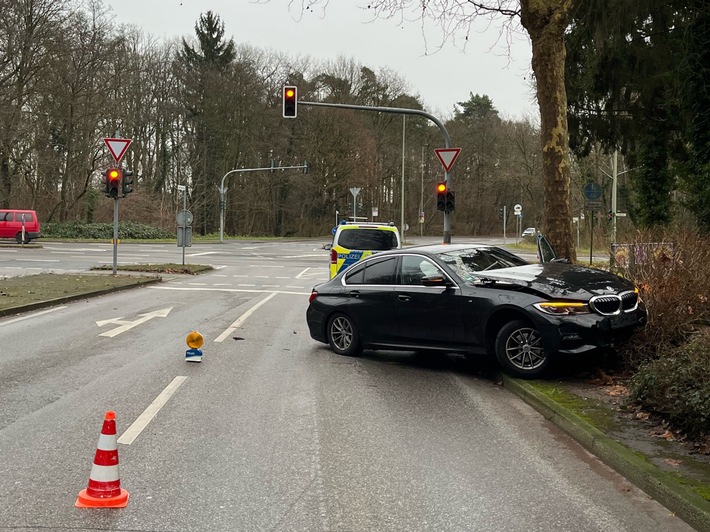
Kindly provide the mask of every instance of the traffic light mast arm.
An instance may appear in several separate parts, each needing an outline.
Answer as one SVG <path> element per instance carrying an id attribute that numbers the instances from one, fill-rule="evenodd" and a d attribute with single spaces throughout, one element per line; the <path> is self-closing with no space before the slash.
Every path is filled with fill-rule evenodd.
<path id="1" fill-rule="evenodd" d="M 387 113 L 422 116 L 433 122 L 439 129 L 443 135 L 445 147 L 447 149 L 452 147 L 451 139 L 443 123 L 434 116 L 422 110 L 402 108 L 368 106 L 349 104 L 341 104 L 321 102 L 298 101 L 298 105 L 317 107 L 325 107 L 369 111 Z M 444 233 L 443 237 L 444 243 L 451 243 L 451 213 L 444 211 Z M 452 189 L 452 181 L 449 172 L 445 170 L 445 182 L 448 189 Z"/>

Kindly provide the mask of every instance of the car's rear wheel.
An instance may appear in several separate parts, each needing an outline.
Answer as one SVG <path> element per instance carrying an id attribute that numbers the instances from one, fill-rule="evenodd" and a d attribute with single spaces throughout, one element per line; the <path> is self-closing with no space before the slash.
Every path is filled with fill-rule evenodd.
<path id="1" fill-rule="evenodd" d="M 542 339 L 538 331 L 528 322 L 521 320 L 514 320 L 503 326 L 498 333 L 495 342 L 495 350 L 497 359 L 505 371 L 517 377 L 526 378 L 536 378 L 546 372 L 550 364 L 550 358 L 545 352 L 542 345 Z"/>
<path id="2" fill-rule="evenodd" d="M 16 235 L 16 241 L 18 244 L 22 244 L 23 243 L 22 234 L 23 233 L 19 232 Z M 25 244 L 29 243 L 31 239 L 29 237 L 27 233 L 25 233 L 25 237 L 24 242 Z"/>
<path id="3" fill-rule="evenodd" d="M 346 315 L 338 312 L 329 319 L 327 329 L 327 336 L 328 342 L 334 352 L 340 355 L 349 356 L 354 356 L 360 353 L 361 350 L 359 334 L 351 318 Z"/>

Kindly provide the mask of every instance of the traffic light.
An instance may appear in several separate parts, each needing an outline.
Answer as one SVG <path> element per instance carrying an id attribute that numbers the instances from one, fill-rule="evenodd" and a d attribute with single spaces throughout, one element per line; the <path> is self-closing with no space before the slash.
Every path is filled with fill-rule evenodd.
<path id="1" fill-rule="evenodd" d="M 608 213 L 607 217 L 608 221 L 611 221 L 613 218 L 613 214 L 612 210 L 609 210 Z"/>
<path id="2" fill-rule="evenodd" d="M 446 200 L 445 211 L 448 212 L 452 212 L 455 208 L 455 199 L 454 192 L 449 190 L 447 190 L 446 195 Z"/>
<path id="3" fill-rule="evenodd" d="M 108 197 L 118 198 L 120 191 L 121 193 L 122 170 L 119 168 L 108 168 L 103 174 L 105 178 L 105 195 Z"/>
<path id="4" fill-rule="evenodd" d="M 288 118 L 295 118 L 297 115 L 297 86 L 284 86 L 283 91 L 283 117 Z"/>
<path id="5" fill-rule="evenodd" d="M 133 183 L 133 171 L 125 169 L 127 170 L 123 170 L 123 177 L 121 181 L 122 185 L 122 196 L 124 197 L 129 193 L 133 192 L 133 187 L 131 186 Z"/>
<path id="6" fill-rule="evenodd" d="M 499 219 L 502 220 L 504 219 L 504 210 L 501 206 L 501 208 L 499 208 Z"/>
<path id="7" fill-rule="evenodd" d="M 436 185 L 437 199 L 437 211 L 446 211 L 447 195 L 447 186 L 445 182 L 441 182 Z"/>

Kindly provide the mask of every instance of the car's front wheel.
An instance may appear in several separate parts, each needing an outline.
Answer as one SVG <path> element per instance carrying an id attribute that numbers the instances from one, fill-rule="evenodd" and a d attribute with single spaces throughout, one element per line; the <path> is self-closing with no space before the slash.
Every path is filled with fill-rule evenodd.
<path id="1" fill-rule="evenodd" d="M 339 355 L 350 356 L 358 355 L 361 351 L 359 334 L 356 327 L 351 318 L 346 315 L 338 312 L 329 319 L 327 329 L 327 338 L 332 350 Z"/>
<path id="2" fill-rule="evenodd" d="M 504 325 L 497 334 L 495 345 L 496 357 L 504 370 L 516 377 L 525 378 L 537 378 L 547 371 L 550 364 L 550 358 L 544 351 L 540 334 L 530 323 L 522 320 L 515 320 Z"/>

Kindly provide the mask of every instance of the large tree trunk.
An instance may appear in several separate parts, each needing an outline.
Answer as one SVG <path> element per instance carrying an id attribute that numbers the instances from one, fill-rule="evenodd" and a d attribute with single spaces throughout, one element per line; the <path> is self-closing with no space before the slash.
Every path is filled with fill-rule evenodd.
<path id="1" fill-rule="evenodd" d="M 532 65 L 537 85 L 537 98 L 541 116 L 541 139 L 543 155 L 544 198 L 545 202 L 543 228 L 547 237 L 558 255 L 576 261 L 576 253 L 572 230 L 572 215 L 570 205 L 570 167 L 567 120 L 567 100 L 565 87 L 564 70 L 566 52 L 564 40 L 564 34 L 577 4 L 577 0 L 521 0 L 521 20 L 531 39 L 532 51 Z"/>

